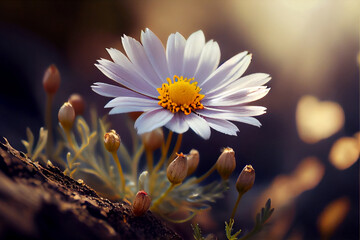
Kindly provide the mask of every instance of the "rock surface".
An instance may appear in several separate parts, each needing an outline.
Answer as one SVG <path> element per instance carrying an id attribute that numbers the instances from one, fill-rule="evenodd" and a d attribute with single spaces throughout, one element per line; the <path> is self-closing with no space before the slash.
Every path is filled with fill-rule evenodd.
<path id="1" fill-rule="evenodd" d="M 0 144 L 0 239 L 88 239 L 100 239 L 104 240 L 111 239 L 182 239 L 149 211 L 142 217 L 135 217 L 131 210 L 131 203 L 124 201 L 115 203 L 101 197 L 87 185 L 64 175 L 57 167 L 50 166 L 44 167 L 32 161 L 23 153 L 16 150 L 7 142 Z"/>

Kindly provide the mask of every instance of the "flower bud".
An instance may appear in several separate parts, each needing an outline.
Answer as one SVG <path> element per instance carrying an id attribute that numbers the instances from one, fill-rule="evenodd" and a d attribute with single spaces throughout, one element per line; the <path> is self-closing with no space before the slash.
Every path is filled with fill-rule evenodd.
<path id="1" fill-rule="evenodd" d="M 167 169 L 167 176 L 169 181 L 173 184 L 178 184 L 180 183 L 186 178 L 188 169 L 186 157 L 181 153 L 179 154 L 177 154 L 177 158 L 170 163 Z"/>
<path id="2" fill-rule="evenodd" d="M 68 102 L 71 103 L 74 109 L 75 113 L 76 116 L 81 115 L 83 114 L 85 107 L 85 102 L 81 95 L 76 93 L 74 94 L 73 94 L 69 97 Z"/>
<path id="3" fill-rule="evenodd" d="M 253 185 L 255 180 L 255 172 L 254 168 L 250 165 L 246 165 L 240 174 L 236 182 L 236 186 L 237 190 L 240 194 L 244 194 L 245 193 L 252 188 Z"/>
<path id="4" fill-rule="evenodd" d="M 192 149 L 189 154 L 188 154 L 186 158 L 187 158 L 187 163 L 188 167 L 187 176 L 191 175 L 196 169 L 199 163 L 199 153 L 196 149 Z"/>
<path id="5" fill-rule="evenodd" d="M 69 102 L 65 102 L 59 110 L 58 115 L 58 119 L 64 130 L 69 130 L 71 129 L 75 119 L 75 113 L 74 109 L 70 103 Z"/>
<path id="6" fill-rule="evenodd" d="M 105 147 L 108 151 L 112 153 L 117 151 L 119 147 L 121 142 L 121 138 L 120 138 L 119 134 L 117 134 L 115 130 L 111 130 L 111 131 L 105 134 L 104 137 L 104 143 Z"/>
<path id="7" fill-rule="evenodd" d="M 219 157 L 216 163 L 216 167 L 219 174 L 224 180 L 227 180 L 230 176 L 234 170 L 236 166 L 235 153 L 233 149 L 228 147 L 224 149 L 222 153 Z"/>
<path id="8" fill-rule="evenodd" d="M 145 133 L 141 135 L 142 141 L 146 150 L 149 151 L 153 151 L 161 147 L 164 141 L 164 136 L 162 128 L 157 128 L 150 132 Z"/>
<path id="9" fill-rule="evenodd" d="M 133 202 L 132 209 L 135 216 L 140 216 L 147 212 L 149 208 L 151 203 L 151 199 L 150 196 L 144 191 L 142 190 L 137 193 Z"/>
<path id="10" fill-rule="evenodd" d="M 61 81 L 59 72 L 57 68 L 54 64 L 53 64 L 49 66 L 45 72 L 43 78 L 43 85 L 44 89 L 47 94 L 55 94 L 57 91 L 59 87 Z"/>

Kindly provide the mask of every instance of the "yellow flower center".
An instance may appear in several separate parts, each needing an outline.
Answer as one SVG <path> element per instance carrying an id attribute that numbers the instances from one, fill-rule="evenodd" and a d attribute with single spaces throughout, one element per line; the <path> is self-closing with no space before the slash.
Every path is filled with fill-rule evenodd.
<path id="1" fill-rule="evenodd" d="M 179 77 L 174 74 L 173 81 L 169 78 L 167 78 L 167 83 L 162 84 L 162 88 L 156 88 L 160 95 L 158 97 L 160 100 L 158 104 L 164 108 L 169 110 L 174 113 L 181 110 L 187 115 L 191 113 L 191 111 L 198 109 L 202 109 L 204 108 L 200 101 L 206 96 L 198 93 L 202 90 L 197 86 L 197 82 L 189 83 L 195 79 L 193 78 L 189 79 L 182 77 L 184 76 Z"/>

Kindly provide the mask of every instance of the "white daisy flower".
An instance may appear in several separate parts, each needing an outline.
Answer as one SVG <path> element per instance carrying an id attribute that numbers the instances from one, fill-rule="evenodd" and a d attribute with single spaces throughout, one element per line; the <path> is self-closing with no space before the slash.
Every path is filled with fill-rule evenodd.
<path id="1" fill-rule="evenodd" d="M 179 33 L 171 34 L 168 39 L 166 49 L 158 38 L 151 30 L 147 29 L 141 32 L 141 43 L 130 37 L 123 35 L 122 41 L 127 57 L 121 52 L 113 48 L 107 49 L 113 61 L 102 59 L 96 65 L 105 75 L 119 84 L 119 86 L 102 83 L 95 83 L 91 88 L 97 93 L 104 96 L 114 98 L 104 107 L 112 109 L 109 114 L 115 114 L 131 112 L 143 112 L 134 124 L 139 134 L 151 131 L 159 127 L 165 126 L 172 131 L 180 134 L 185 132 L 190 128 L 204 139 L 209 139 L 212 128 L 220 132 L 231 135 L 236 135 L 239 130 L 231 121 L 241 122 L 257 126 L 261 126 L 260 122 L 252 116 L 264 115 L 266 108 L 259 106 L 249 106 L 245 104 L 263 98 L 270 89 L 263 85 L 271 79 L 268 74 L 257 73 L 242 77 L 251 60 L 251 55 L 246 51 L 236 55 L 218 67 L 220 59 L 220 49 L 218 43 L 212 40 L 205 42 L 205 37 L 201 30 L 191 34 L 187 40 Z"/>

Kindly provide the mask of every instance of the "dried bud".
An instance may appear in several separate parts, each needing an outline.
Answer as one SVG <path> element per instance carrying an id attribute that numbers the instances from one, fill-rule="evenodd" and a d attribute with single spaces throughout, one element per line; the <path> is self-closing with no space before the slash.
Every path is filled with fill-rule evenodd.
<path id="1" fill-rule="evenodd" d="M 254 168 L 250 165 L 246 165 L 240 174 L 236 182 L 236 186 L 237 190 L 240 194 L 244 194 L 245 193 L 252 188 L 253 185 L 255 180 L 255 172 Z"/>
<path id="2" fill-rule="evenodd" d="M 169 181 L 173 184 L 178 184 L 180 183 L 186 178 L 188 169 L 186 157 L 181 153 L 179 154 L 177 154 L 177 158 L 170 163 L 167 169 L 167 176 Z"/>
<path id="3" fill-rule="evenodd" d="M 222 153 L 219 157 L 216 163 L 216 167 L 219 174 L 224 180 L 227 180 L 230 176 L 234 170 L 236 166 L 235 153 L 233 149 L 228 147 L 224 149 Z"/>
<path id="4" fill-rule="evenodd" d="M 161 147 L 164 141 L 164 136 L 162 128 L 157 128 L 150 132 L 145 133 L 141 135 L 143 144 L 144 144 L 145 149 L 149 151 L 153 151 Z"/>
<path id="5" fill-rule="evenodd" d="M 69 102 L 65 102 L 59 110 L 58 115 L 58 119 L 60 123 L 65 130 L 69 130 L 71 129 L 75 119 L 75 113 L 74 109 L 70 103 Z"/>
<path id="6" fill-rule="evenodd" d="M 61 81 L 59 72 L 57 68 L 54 64 L 53 64 L 49 66 L 45 72 L 44 76 L 43 77 L 43 85 L 44 89 L 47 94 L 55 94 L 57 91 L 59 87 Z"/>
<path id="7" fill-rule="evenodd" d="M 111 130 L 111 131 L 105 134 L 104 137 L 104 143 L 105 147 L 108 151 L 112 153 L 117 151 L 119 147 L 121 142 L 121 138 L 120 138 L 119 134 L 117 134 L 115 130 Z"/>
<path id="8" fill-rule="evenodd" d="M 83 114 L 85 107 L 85 102 L 81 95 L 76 93 L 74 94 L 73 94 L 69 97 L 68 102 L 71 103 L 74 109 L 75 113 L 76 116 L 81 115 Z"/>
<path id="9" fill-rule="evenodd" d="M 149 208 L 151 203 L 151 199 L 149 195 L 144 191 L 143 192 L 142 190 L 137 193 L 133 202 L 132 209 L 135 216 L 140 216 L 147 212 Z"/>
<path id="10" fill-rule="evenodd" d="M 199 153 L 196 149 L 192 149 L 188 155 L 187 156 L 187 163 L 188 167 L 187 176 L 191 175 L 196 169 L 199 163 L 199 157 L 200 159 Z"/>

